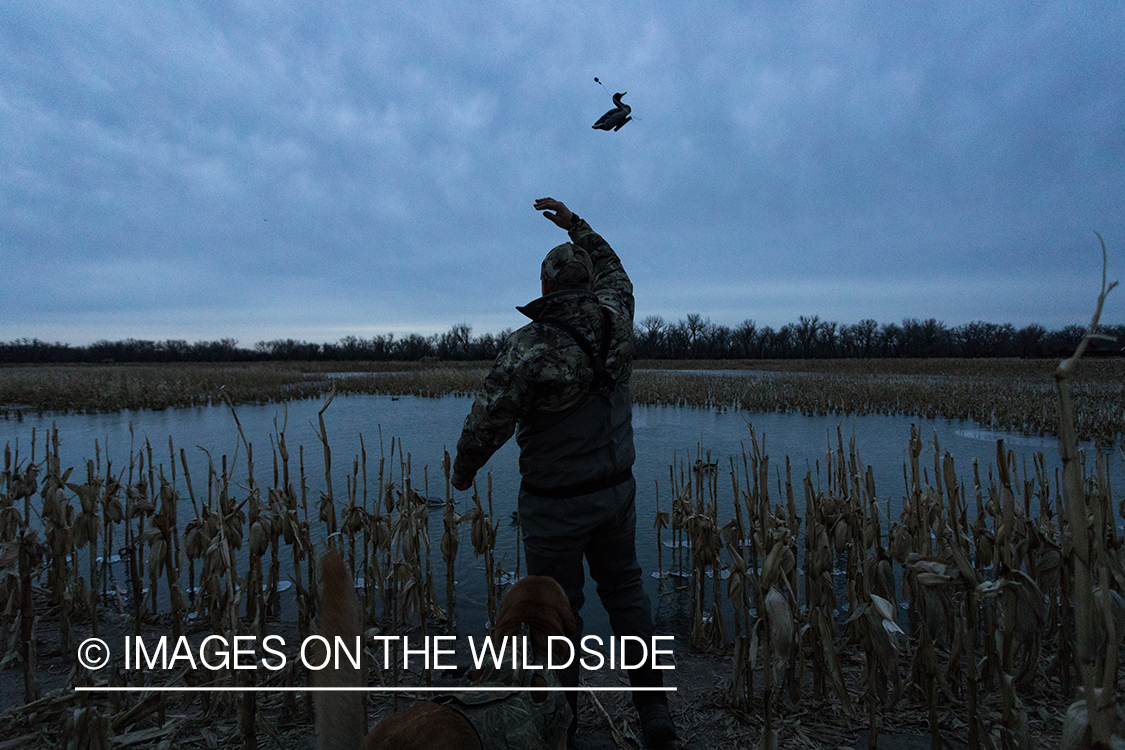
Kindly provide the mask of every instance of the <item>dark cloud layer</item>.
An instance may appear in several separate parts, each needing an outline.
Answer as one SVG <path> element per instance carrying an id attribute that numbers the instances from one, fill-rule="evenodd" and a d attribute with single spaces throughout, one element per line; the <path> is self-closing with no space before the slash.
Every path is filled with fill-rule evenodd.
<path id="1" fill-rule="evenodd" d="M 129 337 L 333 340 L 351 333 L 438 331 L 465 320 L 482 332 L 520 324 L 513 307 L 535 294 L 538 260 L 561 237 L 530 208 L 534 198 L 548 194 L 568 201 L 618 248 L 638 284 L 638 314 L 677 319 L 692 311 L 732 325 L 748 317 L 773 326 L 815 313 L 823 319 L 937 317 L 952 325 L 976 319 L 1056 327 L 1089 319 L 1100 276 L 1099 230 L 1110 246 L 1111 277 L 1125 278 L 1125 44 L 1125 4 L 1109 2 L 1004 4 L 714 3 L 672 9 L 639 3 L 504 4 L 471 8 L 437 1 L 390 8 L 356 2 L 321 9 L 299 3 L 184 4 L 16 2 L 0 12 L 0 242 L 6 267 L 0 339 L 30 336 L 76 343 Z M 637 119 L 615 134 L 591 130 L 590 123 L 612 105 L 594 75 L 632 104 Z M 1125 320 L 1125 303 L 1112 297 L 1107 318 Z"/>

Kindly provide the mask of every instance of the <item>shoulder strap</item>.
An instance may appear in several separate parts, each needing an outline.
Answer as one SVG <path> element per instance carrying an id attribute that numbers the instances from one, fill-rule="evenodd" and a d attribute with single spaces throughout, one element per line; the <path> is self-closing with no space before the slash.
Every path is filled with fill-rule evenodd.
<path id="1" fill-rule="evenodd" d="M 597 390 L 602 386 L 612 391 L 616 386 L 616 381 L 608 372 L 606 368 L 606 361 L 608 354 L 611 331 L 611 320 L 607 310 L 602 307 L 602 335 L 600 351 L 596 353 L 591 343 L 569 322 L 554 317 L 544 317 L 537 319 L 537 322 L 555 327 L 565 332 L 591 359 L 594 376 L 591 386 L 591 390 Z"/>

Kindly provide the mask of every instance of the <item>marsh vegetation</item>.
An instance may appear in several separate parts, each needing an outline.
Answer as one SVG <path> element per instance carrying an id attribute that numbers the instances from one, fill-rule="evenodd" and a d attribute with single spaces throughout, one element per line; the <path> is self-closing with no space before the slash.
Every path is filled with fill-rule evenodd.
<path id="1" fill-rule="evenodd" d="M 974 421 L 989 428 L 1013 430 L 1021 434 L 1054 435 L 1059 431 L 1051 360 L 815 360 L 638 362 L 633 381 L 633 400 L 641 404 L 812 414 L 889 414 Z M 439 396 L 473 394 L 487 369 L 486 363 L 303 363 L 48 366 L 0 368 L 0 414 L 12 420 L 25 413 L 64 412 L 95 412 L 193 407 L 221 404 L 264 403 L 323 397 L 328 393 Z M 1072 384 L 1078 438 L 1112 445 L 1125 427 L 1125 359 L 1084 360 Z"/>
<path id="2" fill-rule="evenodd" d="M 1079 433 L 1098 444 L 1056 471 L 1040 456 L 1021 462 L 1001 440 L 991 460 L 958 466 L 940 443 L 916 430 L 903 437 L 901 477 L 876 477 L 855 441 L 839 430 L 815 466 L 768 453 L 752 414 L 780 409 L 803 414 L 932 414 L 1035 434 L 1056 432 L 1060 422 L 1051 364 L 1029 361 L 929 362 L 747 363 L 742 372 L 637 369 L 633 392 L 640 403 L 748 413 L 744 443 L 720 464 L 700 445 L 694 455 L 668 456 L 668 470 L 640 524 L 655 526 L 660 563 L 659 596 L 682 604 L 680 648 L 721 654 L 725 665 L 712 698 L 766 748 L 789 742 L 830 746 L 848 728 L 912 725 L 978 747 L 1027 747 L 1034 737 L 1060 737 L 1064 715 L 1076 695 L 1099 695 L 1087 732 L 1111 727 L 1122 677 L 1121 633 L 1125 633 L 1125 504 L 1111 482 L 1111 462 L 1121 461 L 1122 375 L 1117 362 L 1084 362 L 1071 388 Z M 307 705 L 293 694 L 252 691 L 308 684 L 295 660 L 278 672 L 182 669 L 174 673 L 76 669 L 60 691 L 40 692 L 39 649 L 72 654 L 83 636 L 100 632 L 265 635 L 286 620 L 300 637 L 313 632 L 317 562 L 327 545 L 340 547 L 359 580 L 366 623 L 378 632 L 415 635 L 456 631 L 471 578 L 490 617 L 504 584 L 519 570 L 519 556 L 498 542 L 508 519 L 494 506 L 491 476 L 481 476 L 469 500 L 456 503 L 446 479 L 449 456 L 423 467 L 400 441 L 359 437 L 359 451 L 342 453 L 330 417 L 347 393 L 435 396 L 472 393 L 483 372 L 476 365 L 357 368 L 328 366 L 103 366 L 0 370 L 6 415 L 15 429 L 29 413 L 218 406 L 236 415 L 230 454 L 208 453 L 202 472 L 186 457 L 190 447 L 138 438 L 125 455 L 111 458 L 104 445 L 72 467 L 59 458 L 66 433 L 48 430 L 6 445 L 0 497 L 0 641 L 5 666 L 23 676 L 23 704 L 0 714 L 1 731 L 27 745 L 95 746 L 196 733 L 260 743 L 309 717 Z M 248 441 L 237 417 L 240 405 L 318 398 L 314 445 L 293 447 L 282 418 L 265 444 Z M 223 686 L 243 692 L 75 694 L 73 686 Z M 424 684 L 432 675 L 391 673 L 371 675 L 376 685 Z"/>

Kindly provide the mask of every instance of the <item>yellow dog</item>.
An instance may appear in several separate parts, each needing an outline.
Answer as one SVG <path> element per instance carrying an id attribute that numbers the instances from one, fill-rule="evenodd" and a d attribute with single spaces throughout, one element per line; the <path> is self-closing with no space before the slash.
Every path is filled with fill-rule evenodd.
<path id="1" fill-rule="evenodd" d="M 454 693 L 434 701 L 420 702 L 383 720 L 365 738 L 366 718 L 363 692 L 316 692 L 315 697 L 318 750 L 462 750 L 490 750 L 497 748 L 565 750 L 571 713 L 563 692 L 513 690 L 509 692 Z M 572 636 L 576 625 L 566 596 L 557 582 L 547 576 L 528 576 L 514 584 L 502 601 L 492 633 L 493 640 L 518 636 L 526 626 L 538 653 L 546 654 L 549 636 Z M 331 549 L 323 558 L 319 633 L 331 641 L 338 635 L 350 643 L 361 631 L 353 582 L 339 553 Z M 473 671 L 468 677 L 475 682 L 516 686 L 547 687 L 559 684 L 548 670 L 525 672 L 485 669 Z M 322 687 L 361 688 L 365 681 L 360 669 L 326 669 L 317 674 L 316 684 Z"/>

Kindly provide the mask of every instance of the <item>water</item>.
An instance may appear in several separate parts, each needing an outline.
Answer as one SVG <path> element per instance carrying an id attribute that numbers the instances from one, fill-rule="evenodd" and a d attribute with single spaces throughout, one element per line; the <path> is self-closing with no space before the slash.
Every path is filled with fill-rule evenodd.
<path id="1" fill-rule="evenodd" d="M 995 462 L 997 438 L 1016 454 L 1020 480 L 1033 469 L 1032 455 L 1043 452 L 1051 479 L 1060 465 L 1056 440 L 985 430 L 971 423 L 879 415 L 844 417 L 665 407 L 634 406 L 638 523 L 638 553 L 657 615 L 657 633 L 675 633 L 682 616 L 684 594 L 672 592 L 673 581 L 657 581 L 647 574 L 656 569 L 657 557 L 654 523 L 657 485 L 662 510 L 669 511 L 672 495 L 668 467 L 674 460 L 688 478 L 697 455 L 718 463 L 720 523 L 734 516 L 729 469 L 733 458 L 743 489 L 742 444 L 749 444 L 751 422 L 764 452 L 770 456 L 770 498 L 779 503 L 778 476 L 784 483 L 785 459 L 788 455 L 799 510 L 803 510 L 803 477 L 810 471 L 814 485 L 827 490 L 826 453 L 836 451 L 838 424 L 846 446 L 854 437 L 860 462 L 872 466 L 880 505 L 889 500 L 896 521 L 906 489 L 903 475 L 911 424 L 920 425 L 924 448 L 920 463 L 933 483 L 935 433 L 942 453 L 949 451 L 967 488 L 971 487 L 973 458 L 980 461 L 982 482 L 988 482 L 987 467 Z M 70 481 L 85 481 L 85 459 L 94 459 L 96 440 L 103 470 L 108 455 L 114 474 L 127 481 L 129 454 L 150 441 L 154 460 L 170 481 L 173 469 L 167 441 L 174 441 L 176 486 L 184 500 L 181 505 L 181 524 L 193 515 L 179 458 L 181 447 L 187 452 L 195 497 L 206 497 L 207 450 L 218 467 L 224 454 L 232 464 L 235 483 L 246 486 L 247 456 L 230 409 L 224 406 L 90 415 L 27 416 L 0 422 L 0 441 L 18 449 L 21 461 L 30 459 L 32 430 L 36 430 L 36 460 L 41 460 L 52 423 L 58 428 L 62 468 L 76 466 Z M 472 400 L 466 397 L 423 398 L 357 395 L 337 397 L 323 414 L 332 456 L 333 489 L 338 511 L 346 501 L 346 481 L 361 450 L 361 435 L 366 449 L 369 498 L 376 497 L 380 456 L 386 457 L 385 469 L 400 486 L 400 453 L 390 445 L 397 439 L 411 458 L 413 487 L 424 495 L 443 499 L 442 451 L 452 454 Z M 290 480 L 298 487 L 300 449 L 302 445 L 311 516 L 315 516 L 315 501 L 325 486 L 323 448 L 314 430 L 323 401 L 307 400 L 278 404 L 238 406 L 236 415 L 253 450 L 255 479 L 259 486 L 272 486 L 274 466 L 271 440 L 283 426 L 290 455 Z M 511 439 L 477 477 L 483 499 L 491 471 L 494 514 L 500 520 L 496 557 L 504 556 L 504 570 L 514 570 L 517 529 L 509 523 L 518 491 L 517 445 Z M 463 633 L 484 632 L 483 564 L 473 556 L 467 525 L 461 526 L 458 559 L 458 623 Z M 588 633 L 609 635 L 608 622 L 589 581 L 584 616 Z M 435 509 L 430 518 L 437 592 L 444 602 L 444 566 L 436 549 L 441 533 L 441 509 Z M 1125 482 L 1120 458 L 1110 457 L 1110 476 L 1116 505 Z M 469 493 L 455 493 L 459 513 L 470 507 Z M 314 522 L 314 543 L 322 542 L 323 525 Z M 664 549 L 664 569 L 672 567 L 672 550 Z"/>

